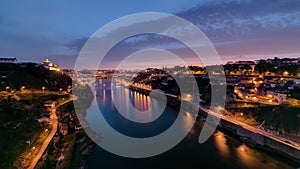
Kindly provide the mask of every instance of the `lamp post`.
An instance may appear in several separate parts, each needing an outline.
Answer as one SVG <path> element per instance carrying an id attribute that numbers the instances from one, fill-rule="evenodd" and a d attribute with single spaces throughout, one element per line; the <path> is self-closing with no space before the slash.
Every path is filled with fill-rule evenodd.
<path id="1" fill-rule="evenodd" d="M 43 93 L 45 91 L 45 87 L 43 85 L 42 89 Z"/>
<path id="2" fill-rule="evenodd" d="M 70 93 L 72 88 L 70 85 L 67 87 L 67 92 Z"/>
<path id="3" fill-rule="evenodd" d="M 25 89 L 25 86 L 22 86 L 21 89 L 22 93 Z"/>

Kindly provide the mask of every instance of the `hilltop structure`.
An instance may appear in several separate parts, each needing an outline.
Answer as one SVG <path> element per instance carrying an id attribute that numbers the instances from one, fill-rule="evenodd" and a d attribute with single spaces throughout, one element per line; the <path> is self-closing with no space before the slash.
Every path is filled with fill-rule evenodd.
<path id="1" fill-rule="evenodd" d="M 45 59 L 41 64 L 46 68 L 50 70 L 56 71 L 60 71 L 59 67 L 58 69 L 58 64 L 56 64 L 52 63 L 49 59 Z"/>

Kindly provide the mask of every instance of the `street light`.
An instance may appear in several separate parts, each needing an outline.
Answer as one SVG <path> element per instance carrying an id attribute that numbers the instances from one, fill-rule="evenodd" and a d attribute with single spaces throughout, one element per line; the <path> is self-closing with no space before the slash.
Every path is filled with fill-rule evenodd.
<path id="1" fill-rule="evenodd" d="M 21 91 L 24 91 L 25 90 L 25 86 L 22 86 L 21 89 Z"/>
<path id="2" fill-rule="evenodd" d="M 42 90 L 44 93 L 45 88 L 43 85 Z"/>
<path id="3" fill-rule="evenodd" d="M 6 91 L 7 93 L 10 88 L 8 85 L 6 88 Z"/>
<path id="4" fill-rule="evenodd" d="M 72 88 L 71 88 L 70 84 L 67 88 L 67 92 L 70 93 Z"/>

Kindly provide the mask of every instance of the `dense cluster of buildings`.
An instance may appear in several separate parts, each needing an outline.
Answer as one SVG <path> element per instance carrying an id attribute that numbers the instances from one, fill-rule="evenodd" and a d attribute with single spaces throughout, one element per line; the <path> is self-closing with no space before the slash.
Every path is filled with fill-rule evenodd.
<path id="1" fill-rule="evenodd" d="M 246 102 L 254 102 L 264 104 L 278 105 L 280 104 L 287 103 L 294 100 L 294 96 L 293 95 L 294 91 L 300 89 L 300 64 L 299 59 L 291 59 L 287 58 L 281 59 L 276 58 L 272 59 L 255 61 L 246 61 L 228 62 L 227 64 L 223 65 L 226 79 L 227 91 L 227 102 L 237 101 Z M 222 80 L 221 76 L 225 76 L 218 68 L 211 65 L 209 69 L 213 71 L 209 76 L 206 70 L 208 67 L 190 66 L 176 66 L 172 68 L 163 67 L 162 69 L 152 68 L 148 68 L 135 74 L 131 73 L 120 73 L 120 78 L 125 79 L 129 82 L 131 82 L 133 86 L 148 89 L 160 89 L 167 93 L 174 94 L 179 94 L 178 86 L 176 84 L 176 80 L 172 77 L 177 76 L 178 79 L 182 76 L 187 76 L 192 73 L 197 82 L 201 96 L 209 100 L 209 85 L 222 85 L 226 84 Z M 187 82 L 186 83 L 193 87 L 194 84 Z M 267 63 L 267 67 L 263 65 Z M 196 93 L 188 93 L 194 95 Z M 269 70 L 273 71 L 271 74 Z M 294 72 L 290 72 L 291 69 Z"/>
<path id="2" fill-rule="evenodd" d="M 282 59 L 276 58 L 273 59 L 261 60 L 253 62 L 251 61 L 246 61 L 230 62 L 225 65 L 227 85 L 234 86 L 235 91 L 236 91 L 234 96 L 243 101 L 260 102 L 266 104 L 279 104 L 286 103 L 292 100 L 293 94 L 294 91 L 300 88 L 300 58 L 284 58 Z M 237 71 L 233 74 L 232 71 Z M 294 72 L 290 72 L 291 69 Z"/>
<path id="3" fill-rule="evenodd" d="M 283 58 L 281 59 L 277 57 L 273 58 L 275 59 L 266 59 L 266 62 L 269 63 L 273 64 L 277 66 L 293 65 L 300 65 L 300 58 Z"/>

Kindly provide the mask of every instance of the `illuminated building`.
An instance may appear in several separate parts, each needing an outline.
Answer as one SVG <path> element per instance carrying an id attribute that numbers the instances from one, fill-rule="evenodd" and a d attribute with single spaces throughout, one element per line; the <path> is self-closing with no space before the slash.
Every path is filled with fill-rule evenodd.
<path id="1" fill-rule="evenodd" d="M 57 64 L 52 63 L 49 59 L 45 59 L 42 63 L 42 65 L 46 68 L 50 70 L 56 71 L 60 71 L 60 69 L 59 69 Z"/>

